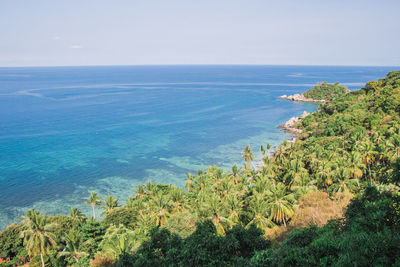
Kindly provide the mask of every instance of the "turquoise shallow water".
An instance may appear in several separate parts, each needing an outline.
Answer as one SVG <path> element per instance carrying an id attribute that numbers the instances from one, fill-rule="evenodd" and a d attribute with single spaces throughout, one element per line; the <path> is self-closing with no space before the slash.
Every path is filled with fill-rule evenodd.
<path id="1" fill-rule="evenodd" d="M 229 169 L 234 163 L 242 164 L 241 153 L 245 145 L 250 144 L 257 153 L 260 145 L 268 142 L 275 146 L 291 136 L 276 128 L 291 117 L 299 115 L 305 110 L 314 111 L 318 107 L 314 104 L 298 103 L 277 99 L 279 95 L 301 92 L 310 88 L 318 81 L 341 82 L 354 90 L 367 82 L 384 76 L 392 68 L 378 67 L 263 66 L 112 66 L 102 67 L 0 68 L 0 229 L 15 220 L 29 208 L 34 207 L 50 214 L 68 212 L 71 206 L 76 206 L 89 213 L 89 208 L 81 204 L 93 189 L 103 195 L 112 194 L 123 200 L 130 195 L 137 184 L 150 180 L 183 186 L 186 174 L 214 164 Z"/>

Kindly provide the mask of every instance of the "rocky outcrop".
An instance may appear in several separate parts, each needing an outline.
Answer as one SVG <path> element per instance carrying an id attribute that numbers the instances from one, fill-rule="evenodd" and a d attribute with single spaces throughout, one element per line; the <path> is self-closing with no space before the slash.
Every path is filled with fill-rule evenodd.
<path id="1" fill-rule="evenodd" d="M 286 122 L 282 125 L 277 128 L 281 128 L 288 132 L 292 133 L 297 135 L 302 133 L 302 130 L 297 128 L 295 128 L 295 124 L 301 119 L 309 115 L 309 113 L 305 111 L 304 111 L 301 117 L 293 117 L 291 118 Z"/>
<path id="2" fill-rule="evenodd" d="M 298 122 L 299 121 L 299 117 L 291 117 L 286 123 L 279 127 L 289 132 L 296 134 L 300 134 L 302 131 L 303 130 L 294 127 L 294 124 Z"/>
<path id="3" fill-rule="evenodd" d="M 290 96 L 284 95 L 283 95 L 278 98 L 285 99 L 298 102 L 311 102 L 320 103 L 324 103 L 327 101 L 323 100 L 319 100 L 308 98 L 307 98 L 302 94 L 296 94 L 292 95 L 288 95 Z"/>

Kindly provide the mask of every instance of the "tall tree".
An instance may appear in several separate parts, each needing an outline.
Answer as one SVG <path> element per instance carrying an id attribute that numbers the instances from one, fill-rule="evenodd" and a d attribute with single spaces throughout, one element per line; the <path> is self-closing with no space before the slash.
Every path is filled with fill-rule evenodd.
<path id="1" fill-rule="evenodd" d="M 73 229 L 65 235 L 64 240 L 66 241 L 66 245 L 62 252 L 59 252 L 58 255 L 60 257 L 65 257 L 65 259 L 68 263 L 72 264 L 79 261 L 80 258 L 89 255 L 88 253 L 83 251 L 83 248 L 88 242 L 89 241 L 83 242 L 82 239 L 80 232 L 75 229 Z"/>
<path id="2" fill-rule="evenodd" d="M 288 219 L 293 216 L 294 212 L 295 197 L 293 193 L 288 192 L 285 185 L 279 182 L 278 184 L 270 187 L 266 197 L 266 202 L 267 210 L 270 215 L 270 219 L 277 223 L 281 223 L 283 222 L 285 226 Z"/>
<path id="3" fill-rule="evenodd" d="M 247 223 L 247 227 L 249 227 L 253 224 L 259 228 L 265 231 L 268 227 L 272 227 L 276 225 L 269 218 L 267 208 L 267 204 L 262 197 L 258 196 L 254 196 L 250 203 L 249 209 L 252 214 L 252 218 L 248 224 Z"/>
<path id="4" fill-rule="evenodd" d="M 91 192 L 90 196 L 89 197 L 88 201 L 84 201 L 83 204 L 90 204 L 92 208 L 93 216 L 94 220 L 95 218 L 95 206 L 100 205 L 102 202 L 100 196 L 95 192 Z"/>
<path id="5" fill-rule="evenodd" d="M 335 180 L 330 189 L 334 192 L 341 192 L 348 191 L 353 193 L 357 192 L 360 188 L 359 180 L 356 178 L 352 178 L 349 174 L 349 169 L 343 166 L 339 166 L 334 172 Z"/>
<path id="6" fill-rule="evenodd" d="M 173 188 L 170 193 L 169 196 L 171 202 L 173 207 L 172 210 L 172 214 L 176 214 L 175 213 L 184 211 L 186 207 L 186 202 L 184 194 L 182 189 L 180 188 Z"/>
<path id="7" fill-rule="evenodd" d="M 267 143 L 267 156 L 269 156 L 270 151 L 271 147 L 270 143 Z"/>
<path id="8" fill-rule="evenodd" d="M 82 211 L 77 208 L 73 207 L 72 209 L 71 207 L 70 213 L 71 214 L 69 214 L 73 221 L 74 222 L 82 222 L 86 217 L 82 212 Z"/>
<path id="9" fill-rule="evenodd" d="M 374 183 L 373 182 L 372 179 L 372 175 L 371 166 L 375 159 L 376 153 L 376 151 L 374 151 L 375 146 L 374 145 L 371 141 L 368 140 L 367 142 L 363 144 L 363 159 L 364 163 L 366 166 L 367 167 L 370 180 L 370 184 Z"/>
<path id="10" fill-rule="evenodd" d="M 118 199 L 114 198 L 112 195 L 108 195 L 106 198 L 106 200 L 104 202 L 105 206 L 101 208 L 103 209 L 105 214 L 109 213 L 110 212 L 115 208 L 118 207 Z"/>
<path id="11" fill-rule="evenodd" d="M 242 158 L 244 158 L 245 162 L 245 167 L 247 173 L 249 168 L 249 163 L 252 162 L 253 158 L 253 153 L 250 146 L 248 144 L 244 149 L 244 151 L 242 153 Z"/>
<path id="12" fill-rule="evenodd" d="M 361 168 L 360 168 L 363 164 L 359 153 L 356 151 L 351 151 L 350 156 L 349 173 L 352 178 L 360 179 L 363 175 L 363 172 Z"/>
<path id="13" fill-rule="evenodd" d="M 300 155 L 296 155 L 296 158 L 292 160 L 287 162 L 286 167 L 286 173 L 284 176 L 284 180 L 286 184 L 289 188 L 295 183 L 297 183 L 301 180 L 301 176 L 306 175 L 308 175 L 307 171 L 304 167 L 304 164 L 302 160 L 302 156 Z"/>
<path id="14" fill-rule="evenodd" d="M 112 258 L 116 259 L 119 257 L 131 252 L 138 244 L 138 242 L 143 241 L 140 235 L 137 230 L 135 231 L 128 229 L 122 225 L 117 226 L 113 225 L 108 228 L 106 233 L 104 236 L 100 246 L 105 254 L 112 256 Z"/>
<path id="15" fill-rule="evenodd" d="M 212 195 L 206 201 L 204 206 L 207 211 L 208 217 L 207 215 L 207 219 L 210 219 L 214 224 L 217 230 L 217 233 L 221 235 L 225 234 L 225 231 L 233 226 L 233 222 L 224 214 L 224 209 L 223 204 L 221 200 L 218 196 Z"/>
<path id="16" fill-rule="evenodd" d="M 243 208 L 243 201 L 239 199 L 237 195 L 235 194 L 231 194 L 227 197 L 225 205 L 225 209 L 228 215 L 228 220 L 232 222 L 237 225 L 240 224 L 240 215 L 242 214 Z"/>
<path id="17" fill-rule="evenodd" d="M 262 157 L 263 162 L 265 158 L 265 150 L 262 144 L 260 148 L 262 156 Z"/>
<path id="18" fill-rule="evenodd" d="M 316 171 L 316 175 L 318 179 L 317 182 L 319 185 L 323 187 L 327 190 L 329 186 L 333 183 L 333 179 L 332 178 L 333 172 L 331 166 L 328 161 L 324 160 L 322 160 L 318 166 L 317 170 Z"/>
<path id="19" fill-rule="evenodd" d="M 22 222 L 27 228 L 21 232 L 21 235 L 24 239 L 24 243 L 26 250 L 31 258 L 40 255 L 42 266 L 43 267 L 45 266 L 44 257 L 52 248 L 56 246 L 56 242 L 54 240 L 54 234 L 52 233 L 54 230 L 55 224 L 48 223 L 48 218 L 33 209 L 27 211 L 27 215 L 22 217 Z"/>
<path id="20" fill-rule="evenodd" d="M 187 177 L 185 180 L 188 182 L 185 183 L 185 187 L 187 188 L 189 192 L 192 192 L 193 190 L 193 176 L 190 172 L 189 174 L 188 172 Z"/>
<path id="21" fill-rule="evenodd" d="M 163 192 L 158 192 L 158 194 L 156 195 L 151 199 L 150 206 L 151 211 L 155 218 L 156 224 L 156 225 L 161 226 L 165 223 L 166 219 L 170 216 L 170 205 L 166 195 L 163 194 Z"/>

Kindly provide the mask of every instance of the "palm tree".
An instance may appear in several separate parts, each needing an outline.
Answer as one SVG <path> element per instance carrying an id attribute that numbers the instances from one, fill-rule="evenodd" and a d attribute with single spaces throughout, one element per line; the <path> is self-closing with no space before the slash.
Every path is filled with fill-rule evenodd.
<path id="1" fill-rule="evenodd" d="M 191 188 L 194 188 L 196 193 L 198 193 L 202 191 L 206 188 L 207 183 L 209 183 L 210 182 L 212 177 L 208 176 L 204 173 L 201 173 L 199 176 L 195 177 L 194 183 L 195 181 L 195 186 Z"/>
<path id="2" fill-rule="evenodd" d="M 187 177 L 188 178 L 184 179 L 188 181 L 185 183 L 185 187 L 187 188 L 189 192 L 192 192 L 193 190 L 193 176 L 190 172 L 189 174 L 188 172 Z"/>
<path id="3" fill-rule="evenodd" d="M 296 183 L 300 181 L 302 175 L 307 175 L 307 171 L 304 167 L 304 164 L 301 159 L 301 156 L 297 155 L 296 158 L 288 162 L 287 163 L 287 171 L 284 177 L 285 182 L 289 187 L 290 188 L 291 187 L 293 183 Z"/>
<path id="4" fill-rule="evenodd" d="M 289 218 L 293 216 L 294 212 L 294 208 L 295 198 L 294 194 L 287 192 L 285 184 L 279 183 L 275 186 L 270 187 L 269 191 L 266 196 L 267 210 L 270 215 L 270 219 L 271 219 L 277 223 L 284 223 L 286 228 L 286 222 Z"/>
<path id="5" fill-rule="evenodd" d="M 129 253 L 134 246 L 135 244 L 134 240 L 128 235 L 119 235 L 112 239 L 111 239 L 105 244 L 103 249 L 105 253 L 110 255 L 114 258 L 116 258 L 122 255 Z"/>
<path id="6" fill-rule="evenodd" d="M 238 183 L 240 179 L 239 170 L 236 164 L 232 166 L 232 177 L 234 181 L 235 185 L 236 184 Z"/>
<path id="7" fill-rule="evenodd" d="M 220 195 L 223 199 L 224 198 L 229 194 L 230 194 L 234 186 L 233 182 L 225 178 L 221 180 L 220 181 L 217 185 L 216 189 L 216 193 Z"/>
<path id="8" fill-rule="evenodd" d="M 145 189 L 144 185 L 138 185 L 136 188 L 136 189 L 134 193 L 134 197 L 137 198 L 142 198 L 144 197 L 146 193 L 146 189 Z"/>
<path id="9" fill-rule="evenodd" d="M 364 163 L 367 168 L 369 172 L 370 183 L 372 184 L 372 178 L 371 165 L 375 159 L 376 153 L 374 150 L 375 147 L 373 143 L 369 141 L 363 144 L 363 159 Z"/>
<path id="10" fill-rule="evenodd" d="M 390 152 L 392 152 L 394 160 L 395 159 L 400 157 L 400 135 L 393 135 L 386 143 L 386 147 L 388 147 L 390 148 Z"/>
<path id="11" fill-rule="evenodd" d="M 88 253 L 81 251 L 88 242 L 82 242 L 82 239 L 79 231 L 72 229 L 70 232 L 65 235 L 64 240 L 66 241 L 66 245 L 65 249 L 61 252 L 57 253 L 59 257 L 65 257 L 65 258 L 69 263 L 78 262 L 81 257 L 84 257 L 88 255 Z"/>
<path id="12" fill-rule="evenodd" d="M 351 177 L 354 178 L 360 178 L 363 176 L 363 172 L 360 168 L 359 166 L 362 166 L 362 160 L 360 159 L 360 155 L 358 152 L 354 151 L 353 150 L 350 154 L 350 161 L 349 172 Z"/>
<path id="13" fill-rule="evenodd" d="M 265 150 L 262 144 L 261 147 L 262 148 L 260 148 L 262 156 L 262 160 L 264 161 L 265 157 Z"/>
<path id="14" fill-rule="evenodd" d="M 240 216 L 242 212 L 243 208 L 243 201 L 238 198 L 237 195 L 231 194 L 227 197 L 226 203 L 225 201 L 226 206 L 225 208 L 228 214 L 228 219 L 234 223 L 235 224 L 239 224 L 240 222 Z"/>
<path id="15" fill-rule="evenodd" d="M 339 168 L 335 170 L 335 177 L 337 180 L 331 187 L 330 189 L 334 192 L 342 192 L 346 191 L 355 192 L 360 189 L 359 180 L 356 178 L 351 178 L 349 174 L 349 170 L 346 168 L 342 166 L 339 167 Z"/>
<path id="16" fill-rule="evenodd" d="M 95 220 L 95 207 L 96 205 L 100 205 L 102 202 L 100 196 L 95 192 L 91 192 L 90 196 L 89 197 L 88 201 L 84 201 L 83 204 L 90 204 L 92 208 L 93 213 L 93 217 Z"/>
<path id="17" fill-rule="evenodd" d="M 110 255 L 112 258 L 116 259 L 122 255 L 132 252 L 134 248 L 138 246 L 138 243 L 142 243 L 140 231 L 137 230 L 133 231 L 121 225 L 117 227 L 115 225 L 111 225 L 107 230 L 106 234 L 104 235 L 100 245 L 106 255 Z"/>
<path id="18" fill-rule="evenodd" d="M 250 222 L 247 225 L 247 227 L 251 227 L 249 226 L 253 224 L 255 225 L 259 228 L 265 231 L 268 227 L 272 227 L 276 225 L 270 220 L 267 212 L 267 208 L 266 203 L 262 197 L 256 196 L 251 200 L 250 205 L 250 210 L 252 214 L 252 218 Z"/>
<path id="19" fill-rule="evenodd" d="M 244 149 L 244 151 L 242 153 L 242 157 L 244 158 L 245 162 L 245 167 L 247 173 L 249 168 L 248 163 L 251 162 L 253 159 L 253 154 L 251 149 L 249 145 L 247 145 Z"/>
<path id="20" fill-rule="evenodd" d="M 150 208 L 154 217 L 155 217 L 156 225 L 161 226 L 165 223 L 166 219 L 170 216 L 170 210 L 169 212 L 170 206 L 166 197 L 162 192 L 158 192 L 158 194 L 154 196 L 151 200 L 150 204 Z"/>
<path id="21" fill-rule="evenodd" d="M 105 206 L 101 208 L 104 209 L 104 212 L 107 213 L 111 212 L 114 208 L 118 207 L 118 199 L 114 198 L 112 195 L 108 195 L 106 198 L 106 200 L 104 202 Z"/>
<path id="22" fill-rule="evenodd" d="M 257 177 L 257 179 L 256 179 L 253 187 L 252 187 L 254 195 L 255 194 L 264 195 L 264 192 L 266 192 L 269 186 L 269 184 L 268 180 L 263 178 L 264 177 Z"/>
<path id="23" fill-rule="evenodd" d="M 24 242 L 25 248 L 31 258 L 40 255 L 42 266 L 43 267 L 45 266 L 43 256 L 49 253 L 50 249 L 56 246 L 56 242 L 54 240 L 54 235 L 52 232 L 55 225 L 48 223 L 48 218 L 33 209 L 27 211 L 27 215 L 22 217 L 22 224 L 26 225 L 26 229 L 21 232 L 21 238 L 24 238 Z"/>
<path id="24" fill-rule="evenodd" d="M 157 189 L 157 185 L 154 183 L 150 181 L 148 181 L 145 186 L 145 195 L 153 195 Z"/>
<path id="25" fill-rule="evenodd" d="M 276 174 L 273 168 L 275 166 L 272 163 L 272 162 L 268 157 L 264 159 L 263 169 L 262 167 L 261 173 L 262 175 L 268 177 L 268 178 L 272 178 L 276 176 Z"/>
<path id="26" fill-rule="evenodd" d="M 79 222 L 83 221 L 86 217 L 82 212 L 82 211 L 76 208 L 71 208 L 70 213 L 71 214 L 69 214 L 73 221 L 74 222 Z"/>
<path id="27" fill-rule="evenodd" d="M 327 189 L 329 188 L 327 187 L 333 183 L 332 177 L 332 173 L 333 173 L 330 165 L 327 161 L 323 160 L 322 160 L 319 165 L 317 169 L 317 173 L 318 182 L 319 184 Z"/>
<path id="28" fill-rule="evenodd" d="M 269 156 L 270 151 L 271 147 L 270 143 L 267 143 L 267 156 Z"/>
<path id="29" fill-rule="evenodd" d="M 396 149 L 395 149 L 397 157 L 398 159 L 400 156 L 400 135 L 398 134 L 394 136 L 393 137 L 391 141 L 391 142 Z"/>
<path id="30" fill-rule="evenodd" d="M 185 198 L 183 191 L 181 188 L 173 188 L 171 192 L 170 191 L 170 196 L 169 196 L 172 203 L 173 208 L 172 213 L 173 214 L 178 212 L 182 212 L 186 207 Z"/>
<path id="31" fill-rule="evenodd" d="M 212 221 L 216 227 L 217 231 L 218 234 L 221 235 L 225 234 L 225 231 L 233 226 L 233 222 L 227 217 L 224 216 L 223 211 L 223 204 L 221 200 L 216 196 L 214 195 L 215 196 L 210 196 L 210 197 L 205 203 L 205 209 L 207 210 L 207 214 L 208 214 L 207 218 L 212 220 Z"/>
<path id="32" fill-rule="evenodd" d="M 308 149 L 307 154 L 309 155 L 308 158 L 309 165 L 312 171 L 316 171 L 321 163 L 322 156 L 322 152 L 321 147 L 317 146 L 314 148 L 314 151 L 309 151 Z"/>
<path id="33" fill-rule="evenodd" d="M 287 159 L 286 150 L 285 146 L 283 145 L 288 142 L 285 140 L 282 144 L 274 153 L 274 157 L 276 162 L 281 163 L 282 163 Z"/>
<path id="34" fill-rule="evenodd" d="M 147 212 L 143 212 L 143 210 L 139 209 L 138 211 L 138 215 L 136 219 L 136 224 L 138 229 L 144 230 L 149 229 L 155 226 L 154 223 L 154 221 L 151 215 L 154 215 Z"/>

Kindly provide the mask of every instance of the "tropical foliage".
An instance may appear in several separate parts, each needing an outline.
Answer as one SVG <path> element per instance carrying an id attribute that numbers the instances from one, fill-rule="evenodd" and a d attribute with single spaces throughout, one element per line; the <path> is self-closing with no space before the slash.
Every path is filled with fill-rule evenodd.
<path id="1" fill-rule="evenodd" d="M 213 165 L 195 174 L 188 174 L 185 189 L 170 185 L 149 183 L 138 186 L 133 194 L 122 205 L 111 195 L 104 200 L 93 191 L 86 203 L 92 207 L 92 218 L 88 219 L 77 208 L 72 208 L 69 216 L 61 215 L 47 216 L 30 209 L 20 224 L 13 224 L 0 234 L 0 257 L 11 260 L 3 264 L 12 266 L 20 257 L 28 256 L 31 265 L 64 266 L 88 266 L 89 262 L 94 266 L 138 266 L 251 265 L 257 266 L 266 265 L 349 265 L 353 261 L 365 265 L 382 265 L 399 264 L 399 237 L 400 205 L 397 195 L 399 191 L 400 172 L 400 72 L 391 72 L 385 78 L 375 82 L 370 82 L 362 89 L 339 95 L 319 107 L 318 111 L 309 115 L 295 125 L 303 130 L 295 142 L 283 142 L 275 151 L 270 152 L 271 145 L 261 146 L 260 157 L 256 156 L 250 145 L 245 148 L 242 155 L 245 163 L 242 167 L 234 166 L 227 171 Z M 102 218 L 96 218 L 95 210 L 98 205 L 103 209 Z M 344 221 L 341 219 L 352 196 L 356 196 L 347 210 Z M 261 158 L 261 162 L 254 162 L 254 158 Z M 331 219 L 335 220 L 324 226 Z"/>
<path id="2" fill-rule="evenodd" d="M 340 86 L 339 83 L 330 84 L 326 82 L 320 82 L 315 86 L 311 89 L 303 93 L 303 95 L 307 98 L 309 98 L 319 100 L 327 100 L 329 101 L 337 97 L 340 97 L 344 95 L 350 91 L 344 86 Z"/>

